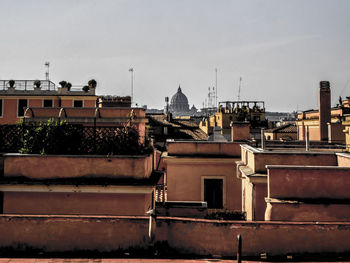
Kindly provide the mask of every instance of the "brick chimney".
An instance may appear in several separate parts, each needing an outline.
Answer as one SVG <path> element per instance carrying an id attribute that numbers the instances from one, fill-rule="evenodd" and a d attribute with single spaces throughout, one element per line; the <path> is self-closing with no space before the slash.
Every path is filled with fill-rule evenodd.
<path id="1" fill-rule="evenodd" d="M 239 122 L 235 121 L 237 122 L 232 122 L 230 123 L 231 129 L 231 140 L 234 141 L 248 140 L 250 137 L 250 123 L 248 122 Z"/>
<path id="2" fill-rule="evenodd" d="M 320 82 L 319 95 L 319 124 L 320 130 L 319 128 L 320 136 L 320 140 L 323 141 L 327 141 L 328 139 L 328 128 L 327 123 L 330 122 L 331 118 L 331 100 L 330 85 L 329 81 L 322 81 Z"/>

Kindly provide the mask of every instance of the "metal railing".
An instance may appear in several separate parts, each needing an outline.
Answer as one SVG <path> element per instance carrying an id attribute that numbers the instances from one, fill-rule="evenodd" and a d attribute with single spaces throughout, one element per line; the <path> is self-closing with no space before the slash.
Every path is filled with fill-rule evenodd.
<path id="1" fill-rule="evenodd" d="M 37 81 L 35 80 L 13 80 L 14 82 L 12 86 L 15 90 L 19 90 L 24 91 L 34 90 L 35 86 L 34 83 Z M 49 80 L 40 80 L 40 90 L 56 91 L 56 84 Z M 0 90 L 7 90 L 10 88 L 11 88 L 12 80 L 0 80 Z"/>

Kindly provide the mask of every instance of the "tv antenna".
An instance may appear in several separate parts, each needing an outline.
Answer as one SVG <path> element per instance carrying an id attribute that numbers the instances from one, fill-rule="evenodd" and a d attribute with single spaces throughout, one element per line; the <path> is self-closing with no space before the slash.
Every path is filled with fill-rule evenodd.
<path id="1" fill-rule="evenodd" d="M 49 72 L 50 62 L 45 62 L 44 66 L 45 65 L 46 66 L 46 70 L 45 74 L 46 80 L 49 80 Z"/>

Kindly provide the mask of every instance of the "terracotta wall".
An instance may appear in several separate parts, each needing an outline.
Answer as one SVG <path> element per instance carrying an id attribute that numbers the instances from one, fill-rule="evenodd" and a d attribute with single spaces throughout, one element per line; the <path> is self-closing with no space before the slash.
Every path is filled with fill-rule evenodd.
<path id="1" fill-rule="evenodd" d="M 3 99 L 3 116 L 4 117 L 0 118 L 0 124 L 11 124 L 15 123 L 20 119 L 18 118 L 17 117 L 17 99 Z"/>
<path id="2" fill-rule="evenodd" d="M 146 156 L 114 156 L 110 157 L 98 156 L 65 156 L 43 155 L 4 154 L 4 176 L 11 177 L 23 176 L 31 178 L 38 178 L 42 179 L 47 178 L 62 178 L 83 177 L 120 177 L 143 178 L 149 177 L 152 171 L 152 155 Z"/>
<path id="3" fill-rule="evenodd" d="M 152 194 L 114 194 L 92 193 L 66 193 L 22 192 L 5 192 L 3 202 L 3 214 L 59 214 L 92 215 L 146 215 L 146 213 L 152 206 Z"/>
<path id="4" fill-rule="evenodd" d="M 34 249 L 45 251 L 79 251 L 93 250 L 101 252 L 124 251 L 136 256 L 139 255 L 140 249 L 146 250 L 154 245 L 162 244 L 163 248 L 170 248 L 179 255 L 179 253 L 195 254 L 201 256 L 215 255 L 231 257 L 235 256 L 237 252 L 237 234 L 242 235 L 243 256 L 260 256 L 261 252 L 270 255 L 289 255 L 311 253 L 323 254 L 332 253 L 342 253 L 349 252 L 350 242 L 350 223 L 333 223 L 249 222 L 217 221 L 158 217 L 155 226 L 155 239 L 152 244 L 148 238 L 149 219 L 145 217 L 115 217 L 71 216 L 15 216 L 1 215 L 0 220 L 0 248 L 11 248 L 15 250 Z M 165 251 L 160 248 L 159 253 Z"/>

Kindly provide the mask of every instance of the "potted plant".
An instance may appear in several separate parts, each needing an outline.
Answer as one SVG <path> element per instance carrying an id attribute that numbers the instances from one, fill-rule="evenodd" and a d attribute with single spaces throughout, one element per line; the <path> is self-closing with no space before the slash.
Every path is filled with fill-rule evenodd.
<path id="1" fill-rule="evenodd" d="M 9 79 L 9 83 L 8 81 L 10 88 L 14 88 L 15 82 L 12 78 L 10 81 Z"/>
<path id="2" fill-rule="evenodd" d="M 89 79 L 88 85 L 90 89 L 95 89 L 97 85 L 97 84 L 96 80 L 92 79 L 90 81 Z"/>
<path id="3" fill-rule="evenodd" d="M 35 79 L 34 84 L 35 89 L 40 89 L 41 85 L 41 81 L 40 80 L 36 80 Z"/>
<path id="4" fill-rule="evenodd" d="M 61 88 L 64 88 L 66 86 L 67 82 L 63 80 L 64 81 L 60 81 L 59 83 L 61 86 Z"/>
<path id="5" fill-rule="evenodd" d="M 82 88 L 84 92 L 88 92 L 90 88 L 88 88 L 90 87 L 86 85 Z"/>
<path id="6" fill-rule="evenodd" d="M 72 86 L 73 85 L 69 82 L 67 82 L 65 86 L 66 87 L 69 92 L 70 90 Z"/>

